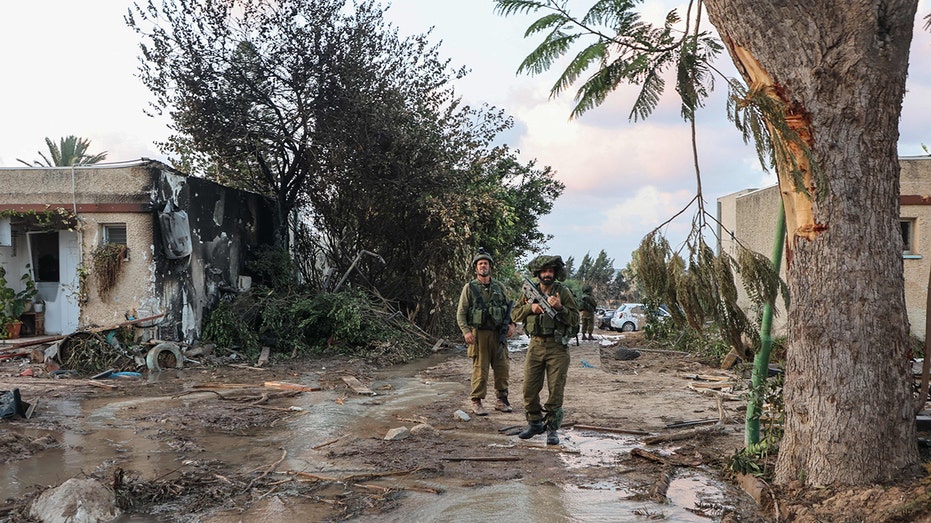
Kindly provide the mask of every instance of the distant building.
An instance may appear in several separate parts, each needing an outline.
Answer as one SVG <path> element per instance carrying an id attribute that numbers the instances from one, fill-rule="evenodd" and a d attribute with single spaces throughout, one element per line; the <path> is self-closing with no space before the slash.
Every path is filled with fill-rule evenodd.
<path id="1" fill-rule="evenodd" d="M 276 231 L 274 202 L 263 196 L 222 186 L 205 179 L 189 177 L 157 161 L 143 159 L 129 162 L 69 167 L 42 168 L 38 167 L 0 168 L 0 262 L 6 270 L 10 286 L 21 285 L 20 276 L 28 272 L 34 278 L 44 305 L 44 330 L 46 334 L 67 334 L 86 327 L 115 325 L 131 317 L 141 318 L 164 313 L 155 334 L 163 340 L 190 341 L 200 336 L 204 315 L 216 305 L 222 293 L 233 293 L 250 283 L 244 269 L 255 248 L 272 243 Z M 94 252 L 107 243 L 126 246 L 113 288 L 101 288 L 103 275 L 94 273 Z"/>
<path id="2" fill-rule="evenodd" d="M 906 305 L 911 334 L 924 339 L 926 330 L 925 322 L 928 284 L 931 271 L 931 156 L 899 157 L 901 169 L 900 182 L 900 223 L 902 231 Z M 735 239 L 739 239 L 743 245 L 767 257 L 771 256 L 778 214 L 779 196 L 778 185 L 761 189 L 747 189 L 718 198 L 719 250 L 734 253 Z M 786 314 L 782 306 L 784 302 L 780 301 L 776 304 L 778 311 L 773 324 L 773 335 L 785 335 Z M 786 278 L 786 263 L 784 254 L 781 264 L 781 277 Z M 743 306 L 750 304 L 746 297 L 742 295 Z M 724 228 L 732 232 L 733 236 L 724 232 Z"/>

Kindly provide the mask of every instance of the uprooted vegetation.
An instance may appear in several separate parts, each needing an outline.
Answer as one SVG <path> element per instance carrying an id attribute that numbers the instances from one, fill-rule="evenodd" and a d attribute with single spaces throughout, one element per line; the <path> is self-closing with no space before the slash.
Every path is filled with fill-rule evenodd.
<path id="1" fill-rule="evenodd" d="M 313 355 L 318 356 L 339 354 L 361 358 L 381 364 L 391 364 L 409 361 L 424 355 L 432 344 L 429 336 L 386 303 L 380 304 L 361 292 L 313 293 L 304 291 L 256 289 L 237 296 L 234 300 L 221 302 L 211 314 L 204 327 L 204 340 L 225 347 L 237 349 L 250 359 L 256 359 L 263 347 L 269 347 L 273 357 L 295 357 L 299 355 Z"/>

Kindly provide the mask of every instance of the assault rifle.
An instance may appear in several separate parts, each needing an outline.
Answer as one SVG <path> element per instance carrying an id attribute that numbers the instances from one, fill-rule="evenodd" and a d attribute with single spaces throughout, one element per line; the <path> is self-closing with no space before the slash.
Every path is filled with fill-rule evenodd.
<path id="1" fill-rule="evenodd" d="M 499 331 L 499 346 L 498 351 L 499 357 L 502 353 L 502 351 L 506 350 L 507 344 L 507 338 L 509 327 L 512 323 L 511 318 L 511 313 L 513 309 L 514 303 L 513 301 L 509 301 L 503 323 Z"/>
<path id="2" fill-rule="evenodd" d="M 558 319 L 560 313 L 553 308 L 547 301 L 547 296 L 540 291 L 537 287 L 527 276 L 523 276 L 524 281 L 522 285 L 522 291 L 528 303 L 538 303 L 543 309 L 545 314 L 554 320 Z"/>

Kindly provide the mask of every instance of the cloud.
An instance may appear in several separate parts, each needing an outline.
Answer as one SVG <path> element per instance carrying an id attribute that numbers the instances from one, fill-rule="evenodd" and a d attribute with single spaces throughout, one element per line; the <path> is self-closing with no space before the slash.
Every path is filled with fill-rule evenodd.
<path id="1" fill-rule="evenodd" d="M 694 196 L 694 192 L 686 189 L 670 192 L 662 192 L 654 186 L 648 185 L 640 188 L 633 194 L 603 211 L 606 219 L 600 231 L 607 236 L 622 236 L 634 233 L 644 234 L 647 229 L 651 230 L 672 217 L 682 210 Z M 687 211 L 684 215 L 689 222 L 692 214 Z M 681 230 L 677 225 L 673 225 L 674 229 Z"/>

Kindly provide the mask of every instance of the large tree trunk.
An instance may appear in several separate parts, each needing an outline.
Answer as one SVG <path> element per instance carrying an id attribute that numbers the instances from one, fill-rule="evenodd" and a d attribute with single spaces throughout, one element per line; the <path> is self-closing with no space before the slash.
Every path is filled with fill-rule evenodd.
<path id="1" fill-rule="evenodd" d="M 892 481 L 920 472 L 907 349 L 908 335 L 899 222 L 899 169 L 896 144 L 917 0 L 848 1 L 705 0 L 709 15 L 750 87 L 767 87 L 768 94 L 786 104 L 787 122 L 811 148 L 814 170 L 795 143 L 791 148 L 806 177 L 806 188 L 798 193 L 791 179 L 792 162 L 779 161 L 777 171 L 786 211 L 788 279 L 792 302 L 789 311 L 789 345 L 784 392 L 786 422 L 776 470 L 777 484 L 798 480 L 808 485 L 850 485 Z M 826 195 L 819 200 L 815 193 L 826 188 Z"/>

